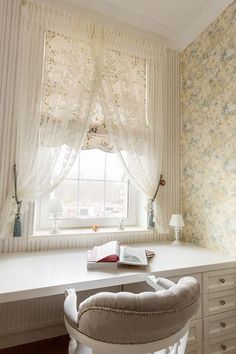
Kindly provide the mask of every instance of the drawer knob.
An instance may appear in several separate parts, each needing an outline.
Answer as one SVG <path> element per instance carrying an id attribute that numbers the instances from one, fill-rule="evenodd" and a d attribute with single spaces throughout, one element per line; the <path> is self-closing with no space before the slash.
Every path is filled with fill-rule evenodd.
<path id="1" fill-rule="evenodd" d="M 224 352 L 227 348 L 227 346 L 223 344 L 221 346 L 222 350 L 224 350 Z"/>
<path id="2" fill-rule="evenodd" d="M 220 300 L 220 304 L 223 305 L 225 305 L 226 301 L 225 303 L 225 300 Z"/>
<path id="3" fill-rule="evenodd" d="M 220 283 L 224 284 L 225 283 L 225 279 L 223 278 L 221 278 L 219 279 Z"/>
<path id="4" fill-rule="evenodd" d="M 226 323 L 224 322 L 220 322 L 221 327 L 225 328 L 226 327 Z"/>

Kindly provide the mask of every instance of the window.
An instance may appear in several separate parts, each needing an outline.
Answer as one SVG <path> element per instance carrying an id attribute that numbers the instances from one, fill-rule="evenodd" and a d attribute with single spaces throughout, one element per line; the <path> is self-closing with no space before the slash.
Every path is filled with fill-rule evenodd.
<path id="1" fill-rule="evenodd" d="M 82 150 L 79 155 L 66 179 L 46 198 L 40 201 L 36 206 L 36 222 L 35 224 L 37 229 L 50 228 L 51 222 L 49 212 L 49 206 L 50 200 L 55 198 L 60 200 L 63 206 L 63 212 L 59 218 L 60 228 L 87 227 L 97 224 L 101 226 L 107 226 L 118 225 L 119 220 L 124 219 L 125 225 L 131 225 L 136 224 L 136 212 L 135 208 L 136 192 L 120 165 L 115 153 L 105 152 L 98 149 L 92 149 L 90 150 Z"/>

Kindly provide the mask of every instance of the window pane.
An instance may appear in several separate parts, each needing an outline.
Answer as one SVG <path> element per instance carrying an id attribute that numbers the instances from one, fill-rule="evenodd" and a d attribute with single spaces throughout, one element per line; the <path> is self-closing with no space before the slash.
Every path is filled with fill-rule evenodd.
<path id="1" fill-rule="evenodd" d="M 80 181 L 79 184 L 79 217 L 89 217 L 91 218 L 104 217 L 104 183 L 102 180 L 101 182 L 97 181 Z"/>
<path id="2" fill-rule="evenodd" d="M 128 183 L 126 182 L 106 182 L 105 191 L 106 198 L 105 203 L 105 216 L 108 217 L 127 217 L 127 199 Z"/>
<path id="3" fill-rule="evenodd" d="M 109 180 L 113 180 L 120 181 L 124 179 L 125 174 L 123 168 L 121 167 L 117 157 L 115 153 L 107 153 L 106 156 L 106 179 Z"/>
<path id="4" fill-rule="evenodd" d="M 81 151 L 80 156 L 80 179 L 85 179 L 102 180 L 104 179 L 105 161 L 105 153 L 97 149 L 93 149 L 91 150 L 85 150 Z"/>
<path id="5" fill-rule="evenodd" d="M 77 199 L 78 187 L 78 183 L 77 181 L 69 180 L 64 180 L 55 190 L 51 195 L 51 199 L 54 198 L 60 199 L 62 203 L 63 207 L 63 213 L 62 218 L 73 218 L 77 217 Z"/>

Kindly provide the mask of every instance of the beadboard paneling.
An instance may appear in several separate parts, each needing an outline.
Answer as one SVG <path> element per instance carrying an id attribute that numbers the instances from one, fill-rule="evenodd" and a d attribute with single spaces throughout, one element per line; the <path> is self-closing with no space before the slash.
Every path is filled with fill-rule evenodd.
<path id="1" fill-rule="evenodd" d="M 13 167 L 15 160 L 16 125 L 15 122 L 13 109 L 14 105 L 15 85 L 16 67 L 18 44 L 18 39 L 20 15 L 20 0 L 1 0 L 0 3 L 0 211 L 2 209 L 11 185 L 13 181 Z"/>
<path id="2" fill-rule="evenodd" d="M 167 183 L 165 187 L 160 189 L 160 199 L 161 197 L 164 213 L 164 224 L 168 227 L 170 218 L 172 213 L 178 213 L 181 211 L 180 198 L 180 111 L 179 106 L 180 82 L 179 53 L 173 50 L 168 50 L 167 58 L 166 82 L 164 96 L 165 94 L 164 117 L 164 139 L 163 174 Z M 172 240 L 173 234 L 169 231 L 167 238 Z"/>
<path id="3" fill-rule="evenodd" d="M 66 333 L 64 326 L 64 314 L 63 309 L 64 299 L 64 295 L 54 295 L 56 296 L 51 296 L 26 300 L 8 303 L 0 304 L 0 349 L 26 343 L 64 334 Z M 77 294 L 78 298 L 78 305 L 88 297 L 98 292 L 105 291 L 116 292 L 121 291 L 121 287 L 116 287 L 102 288 L 98 290 L 83 291 Z"/>
<path id="4" fill-rule="evenodd" d="M 57 236 L 53 235 L 49 237 L 45 236 L 17 237 L 19 238 L 0 239 L 0 253 L 18 252 L 37 251 L 41 251 L 57 249 L 87 248 L 91 248 L 95 245 L 99 245 L 105 242 L 108 242 L 115 239 L 119 241 L 124 244 L 131 244 L 136 243 L 166 241 L 166 235 L 159 235 L 153 230 L 145 230 L 143 231 L 137 231 L 133 232 L 129 231 L 106 233 L 99 232 L 97 233 L 86 235 L 82 234 L 71 236 L 73 235 L 61 235 Z"/>

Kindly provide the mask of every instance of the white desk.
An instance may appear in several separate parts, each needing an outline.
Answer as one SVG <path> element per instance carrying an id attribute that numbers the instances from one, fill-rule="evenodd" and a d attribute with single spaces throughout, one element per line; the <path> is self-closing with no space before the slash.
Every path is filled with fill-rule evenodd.
<path id="1" fill-rule="evenodd" d="M 111 270 L 95 270 L 88 271 L 86 265 L 86 250 L 72 250 L 22 253 L 4 255 L 0 256 L 0 312 L 2 319 L 0 326 L 3 331 L 0 337 L 0 348 L 11 346 L 64 334 L 63 311 L 64 292 L 66 288 L 72 287 L 79 291 L 86 291 L 78 296 L 80 302 L 95 291 L 85 292 L 89 290 L 109 287 L 110 291 L 119 291 L 122 284 L 124 291 L 137 292 L 151 290 L 143 281 L 147 274 L 151 273 L 160 276 L 172 278 L 175 282 L 180 277 L 191 274 L 199 280 L 201 287 L 201 296 L 199 309 L 191 322 L 189 339 L 186 354 L 216 354 L 223 353 L 222 347 L 231 348 L 231 353 L 236 353 L 236 257 L 231 257 L 207 250 L 193 245 L 187 244 L 181 247 L 172 247 L 168 244 L 148 244 L 137 246 L 156 251 L 156 255 L 151 261 L 149 269 L 126 268 Z M 4 318 L 9 318 L 6 326 Z"/>
<path id="2" fill-rule="evenodd" d="M 156 255 L 151 261 L 149 269 L 139 269 L 127 267 L 121 269 L 111 270 L 92 270 L 88 271 L 86 265 L 86 250 L 74 250 L 39 252 L 32 252 L 16 254 L 0 255 L 0 303 L 46 296 L 60 294 L 64 293 L 65 289 L 72 287 L 79 291 L 87 290 L 132 283 L 143 281 L 148 273 L 156 274 L 158 276 L 173 276 L 183 274 L 191 274 L 199 272 L 236 267 L 236 257 L 225 256 L 190 244 L 187 244 L 181 247 L 173 247 L 166 243 L 156 244 L 139 245 L 137 246 L 156 251 Z"/>

